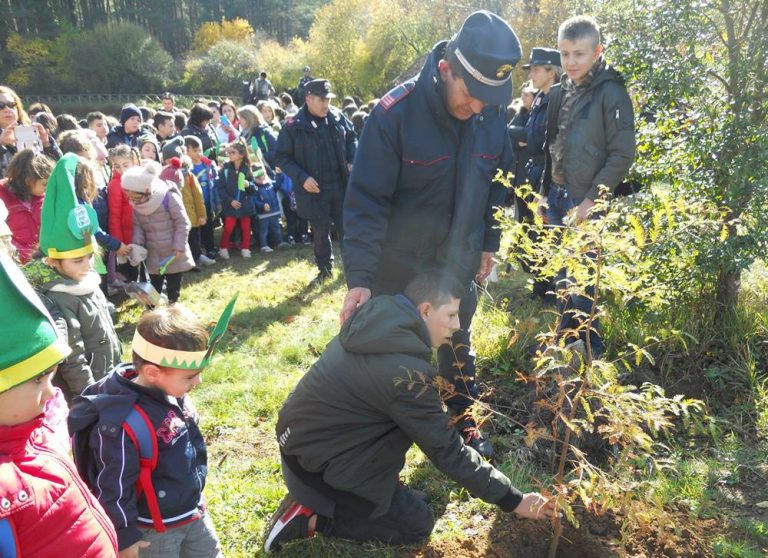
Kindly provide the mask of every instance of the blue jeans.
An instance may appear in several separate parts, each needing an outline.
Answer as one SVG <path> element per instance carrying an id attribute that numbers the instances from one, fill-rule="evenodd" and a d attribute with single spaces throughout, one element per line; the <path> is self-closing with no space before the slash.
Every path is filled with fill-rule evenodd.
<path id="1" fill-rule="evenodd" d="M 570 295 L 565 301 L 558 296 L 557 309 L 561 317 L 557 327 L 558 338 L 565 336 L 568 332 L 579 328 L 582 324 L 582 319 L 577 314 L 582 312 L 588 315 L 592 310 L 594 292 L 594 285 L 586 285 L 586 296 L 580 295 Z M 573 210 L 585 199 L 571 197 L 565 187 L 552 183 L 547 199 L 548 205 L 546 213 L 548 224 L 553 226 L 564 227 L 564 220 L 568 212 Z M 600 332 L 599 320 L 595 319 L 592 323 L 592 331 L 590 332 L 583 328 L 579 330 L 579 338 L 587 345 L 587 334 L 590 333 L 589 340 L 593 357 L 600 357 L 605 347 Z M 563 269 L 556 277 L 556 290 L 563 290 L 573 281 Z M 594 254 L 590 252 L 585 256 L 594 260 Z"/>
<path id="2" fill-rule="evenodd" d="M 259 243 L 260 247 L 268 246 L 268 240 L 270 233 L 271 233 L 276 246 L 283 242 L 278 214 L 270 217 L 259 217 Z"/>

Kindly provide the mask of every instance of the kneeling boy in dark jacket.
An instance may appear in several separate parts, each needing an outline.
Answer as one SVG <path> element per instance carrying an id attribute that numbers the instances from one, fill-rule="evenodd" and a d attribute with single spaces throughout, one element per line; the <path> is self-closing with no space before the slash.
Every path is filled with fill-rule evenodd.
<path id="1" fill-rule="evenodd" d="M 437 373 L 431 363 L 432 349 L 448 342 L 459 326 L 459 297 L 466 291 L 457 281 L 422 275 L 410 282 L 403 295 L 376 297 L 357 310 L 297 386 L 280 411 L 277 428 L 284 477 L 289 493 L 271 520 L 265 543 L 266 552 L 278 549 L 285 541 L 313 536 L 314 532 L 355 540 L 377 540 L 394 544 L 412 543 L 430 536 L 435 521 L 430 507 L 412 491 L 397 482 L 408 450 L 415 442 L 438 469 L 479 498 L 525 518 L 542 518 L 554 514 L 553 504 L 537 493 L 521 494 L 505 476 L 462 441 L 432 384 Z"/>
<path id="2" fill-rule="evenodd" d="M 198 415 L 186 394 L 199 384 L 202 370 L 210 357 L 209 347 L 226 327 L 226 320 L 222 320 L 211 335 L 188 310 L 177 305 L 147 312 L 140 320 L 132 343 L 133 363 L 120 365 L 101 381 L 91 386 L 74 402 L 69 419 L 75 457 L 80 473 L 98 497 L 116 527 L 121 557 L 144 555 L 175 557 L 190 555 L 215 558 L 221 555 L 220 545 L 210 518 L 206 513 L 203 493 L 207 471 L 207 453 L 204 440 L 198 426 Z"/>

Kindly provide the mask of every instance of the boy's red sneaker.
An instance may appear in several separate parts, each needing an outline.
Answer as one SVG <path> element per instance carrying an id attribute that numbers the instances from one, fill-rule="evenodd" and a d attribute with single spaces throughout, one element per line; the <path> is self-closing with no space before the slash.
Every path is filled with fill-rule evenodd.
<path id="1" fill-rule="evenodd" d="M 293 540 L 306 539 L 314 536 L 315 531 L 309 529 L 309 520 L 316 515 L 314 511 L 298 503 L 291 495 L 287 494 L 270 520 L 265 539 L 264 549 L 268 554 L 274 550 L 279 550 L 283 543 Z"/>

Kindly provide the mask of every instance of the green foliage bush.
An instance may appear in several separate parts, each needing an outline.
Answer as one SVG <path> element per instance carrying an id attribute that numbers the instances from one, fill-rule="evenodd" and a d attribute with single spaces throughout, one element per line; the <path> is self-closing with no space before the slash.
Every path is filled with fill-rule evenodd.
<path id="1" fill-rule="evenodd" d="M 223 94 L 239 98 L 241 90 L 241 84 L 243 80 L 252 80 L 259 71 L 257 53 L 252 41 L 238 42 L 227 40 L 222 40 L 211 45 L 205 50 L 187 60 L 182 80 L 183 91 L 200 93 Z"/>
<path id="2" fill-rule="evenodd" d="M 92 31 L 84 33 L 70 43 L 69 57 L 66 61 L 72 79 L 83 91 L 134 93 L 160 91 L 166 88 L 172 77 L 173 60 L 158 41 L 140 26 L 131 24 L 122 24 L 115 26 L 98 26 Z"/>

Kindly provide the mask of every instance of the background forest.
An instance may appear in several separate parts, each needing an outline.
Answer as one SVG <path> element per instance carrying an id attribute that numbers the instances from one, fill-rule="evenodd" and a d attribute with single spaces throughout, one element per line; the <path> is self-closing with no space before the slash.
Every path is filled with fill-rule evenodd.
<path id="1" fill-rule="evenodd" d="M 309 63 L 314 75 L 328 77 L 341 92 L 369 97 L 383 95 L 400 76 L 407 77 L 417 72 L 423 56 L 435 42 L 454 34 L 467 14 L 480 7 L 494 11 L 511 20 L 525 47 L 537 41 L 552 44 L 560 17 L 568 11 L 567 4 L 543 0 L 527 0 L 523 2 L 407 0 L 333 0 L 233 0 L 173 0 L 166 2 L 110 0 L 3 0 L 3 25 L 0 30 L 0 81 L 26 94 L 87 93 L 157 93 L 169 88 L 178 93 L 240 95 L 240 82 L 265 69 L 278 90 L 295 88 L 303 66 Z"/>

